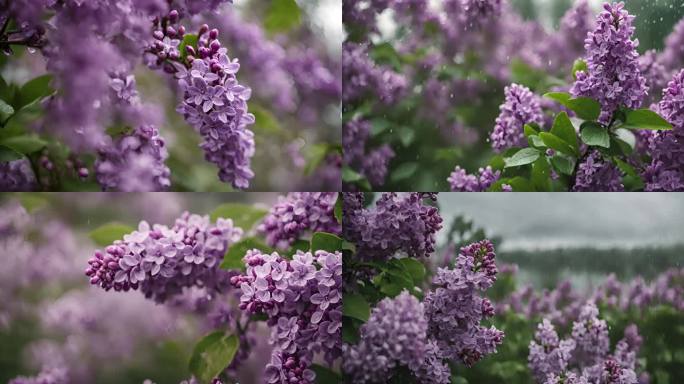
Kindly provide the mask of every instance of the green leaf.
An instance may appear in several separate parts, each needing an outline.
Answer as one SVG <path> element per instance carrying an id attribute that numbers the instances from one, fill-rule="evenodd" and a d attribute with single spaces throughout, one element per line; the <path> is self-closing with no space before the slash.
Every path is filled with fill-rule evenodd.
<path id="1" fill-rule="evenodd" d="M 585 60 L 581 59 L 577 59 L 573 64 L 572 73 L 574 79 L 576 79 L 576 74 L 579 70 L 580 71 L 586 72 L 588 68 L 587 62 Z"/>
<path id="2" fill-rule="evenodd" d="M 560 92 L 552 92 L 544 95 L 544 97 L 554 100 L 558 102 L 576 113 L 577 116 L 585 120 L 592 121 L 596 120 L 599 116 L 601 111 L 599 103 L 592 99 L 584 97 L 580 97 L 572 100 L 570 93 Z"/>
<path id="3" fill-rule="evenodd" d="M 636 137 L 632 131 L 623 128 L 619 128 L 614 131 L 615 135 L 615 139 L 625 155 L 630 155 L 635 148 L 636 144 Z"/>
<path id="4" fill-rule="evenodd" d="M 350 168 L 345 166 L 342 170 L 342 180 L 345 182 L 349 183 L 353 183 L 364 179 L 364 176 L 355 171 Z"/>
<path id="5" fill-rule="evenodd" d="M 52 75 L 43 75 L 33 79 L 24 84 L 19 91 L 17 110 L 31 104 L 48 95 L 55 91 L 50 88 L 49 84 L 52 79 Z"/>
<path id="6" fill-rule="evenodd" d="M 359 294 L 345 293 L 343 296 L 343 315 L 357 319 L 366 322 L 369 318 L 371 309 L 369 304 L 363 296 Z"/>
<path id="7" fill-rule="evenodd" d="M 610 138 L 607 129 L 603 127 L 598 124 L 591 122 L 584 122 L 581 127 L 581 138 L 584 143 L 590 146 L 598 146 L 606 148 L 610 148 Z"/>
<path id="8" fill-rule="evenodd" d="M 260 239 L 252 237 L 247 237 L 229 246 L 220 265 L 220 269 L 233 270 L 244 270 L 245 266 L 243 259 L 248 250 L 257 249 L 264 253 L 269 254 L 273 252 L 273 249 L 267 245 Z"/>
<path id="9" fill-rule="evenodd" d="M 555 154 L 551 159 L 551 163 L 556 170 L 562 174 L 571 175 L 573 174 L 575 165 L 575 159 L 566 156 L 561 154 Z"/>
<path id="10" fill-rule="evenodd" d="M 655 112 L 648 109 L 640 109 L 638 110 L 627 110 L 625 122 L 622 126 L 623 128 L 634 129 L 657 130 L 671 130 L 673 126 Z"/>
<path id="11" fill-rule="evenodd" d="M 530 135 L 532 136 L 528 136 L 528 143 L 531 147 L 540 148 L 542 149 L 547 147 L 546 145 L 541 138 L 537 135 Z"/>
<path id="12" fill-rule="evenodd" d="M 315 382 L 317 384 L 337 384 L 343 382 L 342 376 L 339 374 L 326 367 L 322 366 L 318 364 L 314 364 L 310 367 L 316 375 Z"/>
<path id="13" fill-rule="evenodd" d="M 237 336 L 233 335 L 227 335 L 222 331 L 217 331 L 207 335 L 195 345 L 189 364 L 189 371 L 202 383 L 208 383 L 222 372 L 232 361 L 236 353 L 239 346 L 239 341 Z"/>
<path id="14" fill-rule="evenodd" d="M 4 117 L 8 117 L 12 115 L 15 111 L 13 107 L 5 102 L 4 100 L 0 99 L 0 116 Z"/>
<path id="15" fill-rule="evenodd" d="M 336 235 L 330 233 L 322 232 L 315 232 L 312 236 L 310 248 L 312 252 L 319 250 L 322 250 L 330 252 L 334 252 L 341 251 L 342 247 L 342 239 Z"/>
<path id="16" fill-rule="evenodd" d="M 184 62 L 188 54 L 185 46 L 190 46 L 194 48 L 196 53 L 198 50 L 198 34 L 185 34 L 179 46 L 179 50 L 181 55 L 181 58 Z M 251 104 L 250 107 L 251 110 Z"/>
<path id="17" fill-rule="evenodd" d="M 404 147 L 406 147 L 410 146 L 413 142 L 415 138 L 415 132 L 412 128 L 406 127 L 402 127 L 398 130 L 398 134 L 401 142 Z"/>
<path id="18" fill-rule="evenodd" d="M 252 228 L 256 222 L 262 219 L 268 212 L 267 210 L 244 204 L 236 203 L 226 203 L 217 207 L 210 215 L 212 222 L 216 222 L 217 218 L 232 219 L 234 225 L 241 228 L 246 231 Z"/>
<path id="19" fill-rule="evenodd" d="M 546 157 L 542 156 L 532 164 L 531 181 L 536 190 L 541 191 L 547 191 L 551 190 L 550 166 Z"/>
<path id="20" fill-rule="evenodd" d="M 44 148 L 47 144 L 47 142 L 35 136 L 22 135 L 9 138 L 0 141 L 0 144 L 13 149 L 18 152 L 24 154 L 30 154 L 38 151 Z"/>
<path id="21" fill-rule="evenodd" d="M 391 123 L 388 120 L 380 118 L 376 118 L 371 120 L 371 134 L 372 136 L 376 136 L 380 134 L 390 127 Z"/>
<path id="22" fill-rule="evenodd" d="M 548 147 L 560 152 L 561 152 L 570 156 L 575 156 L 576 154 L 575 150 L 567 143 L 563 140 L 555 135 L 549 132 L 541 132 L 539 135 L 542 140 Z"/>
<path id="23" fill-rule="evenodd" d="M 7 147 L 3 145 L 0 145 L 0 163 L 5 162 L 9 162 L 23 158 L 23 155 L 20 153 L 11 148 Z"/>
<path id="24" fill-rule="evenodd" d="M 406 179 L 410 177 L 415 173 L 418 168 L 418 164 L 414 162 L 408 162 L 400 165 L 392 172 L 391 179 L 394 182 Z"/>
<path id="25" fill-rule="evenodd" d="M 573 148 L 576 153 L 579 149 L 577 139 L 577 134 L 573 125 L 565 111 L 558 113 L 550 132 L 561 139 Z"/>
<path id="26" fill-rule="evenodd" d="M 113 243 L 114 241 L 122 239 L 124 235 L 134 232 L 136 229 L 127 225 L 115 222 L 111 222 L 103 225 L 92 231 L 89 234 L 90 239 L 99 246 L 104 247 Z"/>
<path id="27" fill-rule="evenodd" d="M 539 150 L 532 148 L 523 148 L 514 154 L 512 157 L 505 159 L 506 168 L 531 164 L 539 158 L 540 154 Z"/>
<path id="28" fill-rule="evenodd" d="M 336 219 L 340 225 L 342 223 L 343 213 L 343 204 L 342 193 L 338 194 L 336 202 L 334 208 L 334 215 Z"/>
<path id="29" fill-rule="evenodd" d="M 269 110 L 258 104 L 250 102 L 249 108 L 249 112 L 255 116 L 255 122 L 252 129 L 258 134 L 265 135 L 278 135 L 283 133 L 284 131 L 277 119 Z"/>
<path id="30" fill-rule="evenodd" d="M 25 208 L 27 212 L 31 213 L 47 205 L 48 201 L 43 197 L 43 194 L 39 193 L 28 193 L 24 192 L 19 194 L 19 198 L 21 205 Z"/>
<path id="31" fill-rule="evenodd" d="M 132 134 L 135 130 L 130 125 L 122 124 L 116 124 L 108 127 L 106 130 L 107 135 L 113 138 L 120 138 L 120 137 Z"/>
<path id="32" fill-rule="evenodd" d="M 319 166 L 325 159 L 331 151 L 331 146 L 323 143 L 311 145 L 305 147 L 306 151 L 306 164 L 304 168 L 304 175 L 311 175 L 312 172 L 319 167 Z"/>
<path id="33" fill-rule="evenodd" d="M 529 124 L 525 124 L 524 127 L 524 133 L 525 137 L 529 137 L 534 135 L 538 135 L 539 132 Z"/>
<path id="34" fill-rule="evenodd" d="M 264 27 L 268 33 L 272 35 L 277 33 L 286 32 L 298 26 L 301 21 L 301 11 L 295 0 L 271 0 L 270 4 L 266 13 L 264 20 Z"/>
<path id="35" fill-rule="evenodd" d="M 412 278 L 415 284 L 418 285 L 422 282 L 426 274 L 426 270 L 424 264 L 417 260 L 413 258 L 403 258 L 398 260 L 399 262 Z"/>
<path id="36" fill-rule="evenodd" d="M 396 50 L 392 44 L 385 42 L 386 43 L 381 43 L 374 46 L 370 49 L 369 54 L 370 58 L 376 63 L 382 65 L 388 65 L 392 67 L 395 71 L 400 71 L 402 66 L 401 62 L 401 58 Z"/>
<path id="37" fill-rule="evenodd" d="M 577 114 L 577 116 L 585 120 L 589 121 L 593 121 L 599 118 L 601 110 L 600 104 L 596 101 L 592 99 L 584 97 L 579 97 L 581 98 L 572 99 L 568 101 L 566 106 Z"/>

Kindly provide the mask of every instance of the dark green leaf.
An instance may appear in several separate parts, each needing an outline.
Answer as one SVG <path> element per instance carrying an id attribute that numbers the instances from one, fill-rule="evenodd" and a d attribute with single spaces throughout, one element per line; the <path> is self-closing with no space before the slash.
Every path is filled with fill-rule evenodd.
<path id="1" fill-rule="evenodd" d="M 345 293 L 343 296 L 343 315 L 350 317 L 366 322 L 369 318 L 371 309 L 369 304 L 363 296 L 359 294 Z"/>
<path id="2" fill-rule="evenodd" d="M 529 124 L 525 124 L 524 127 L 524 135 L 527 137 L 534 135 L 538 135 L 539 132 L 531 126 Z"/>
<path id="3" fill-rule="evenodd" d="M 561 173 L 568 175 L 572 175 L 574 171 L 575 159 L 566 156 L 561 154 L 555 154 L 551 159 L 551 163 L 556 170 Z"/>
<path id="4" fill-rule="evenodd" d="M 220 269 L 233 270 L 244 270 L 245 266 L 243 259 L 248 250 L 257 249 L 264 253 L 269 254 L 273 252 L 273 249 L 268 246 L 259 239 L 252 237 L 245 238 L 229 246 L 227 251 L 224 256 L 224 258 L 220 265 Z"/>
<path id="5" fill-rule="evenodd" d="M 566 106 L 577 114 L 577 116 L 585 120 L 589 121 L 593 121 L 599 118 L 601 110 L 600 104 L 596 101 L 592 99 L 584 97 L 579 97 L 581 98 L 572 99 L 568 101 Z"/>
<path id="6" fill-rule="evenodd" d="M 336 235 L 330 233 L 322 232 L 315 232 L 311 239 L 311 251 L 324 250 L 324 251 L 333 252 L 341 251 L 342 247 L 342 239 Z"/>
<path id="7" fill-rule="evenodd" d="M 415 138 L 415 132 L 412 128 L 406 127 L 402 127 L 398 130 L 398 134 L 401 142 L 404 147 L 406 147 L 410 146 L 413 142 Z"/>
<path id="8" fill-rule="evenodd" d="M 227 335 L 222 331 L 217 331 L 207 335 L 195 345 L 189 364 L 189 370 L 202 384 L 208 384 L 226 368 L 232 361 L 236 353 L 239 346 L 239 341 L 237 336 L 233 335 Z"/>
<path id="9" fill-rule="evenodd" d="M 364 176 L 355 171 L 350 168 L 345 166 L 342 170 L 342 180 L 345 182 L 349 183 L 353 183 L 364 179 Z"/>
<path id="10" fill-rule="evenodd" d="M 539 150 L 532 148 L 523 148 L 514 154 L 512 157 L 505 159 L 506 168 L 531 164 L 539 158 L 540 154 Z"/>
<path id="11" fill-rule="evenodd" d="M 518 176 L 513 178 L 509 180 L 506 184 L 509 184 L 515 192 L 526 192 L 533 191 L 533 188 L 528 180 L 522 177 Z"/>
<path id="12" fill-rule="evenodd" d="M 550 148 L 563 153 L 571 156 L 575 156 L 576 154 L 575 150 L 567 143 L 565 141 L 553 134 L 548 132 L 541 132 L 539 135 L 543 142 Z"/>
<path id="13" fill-rule="evenodd" d="M 537 135 L 530 135 L 532 136 L 528 136 L 528 144 L 533 147 L 542 149 L 547 147 L 546 145 L 541 138 Z"/>
<path id="14" fill-rule="evenodd" d="M 407 162 L 409 163 L 404 163 L 400 165 L 392 172 L 391 179 L 394 182 L 406 179 L 410 177 L 415 173 L 418 168 L 418 164 L 414 162 Z"/>
<path id="15" fill-rule="evenodd" d="M 47 144 L 47 142 L 35 136 L 28 136 L 25 135 L 21 136 L 17 136 L 5 139 L 0 141 L 0 145 L 2 145 L 11 148 L 20 153 L 25 154 L 30 154 L 38 151 L 44 148 Z"/>
<path id="16" fill-rule="evenodd" d="M 277 119 L 269 110 L 258 104 L 250 102 L 249 107 L 249 112 L 255 115 L 255 121 L 253 128 L 257 135 L 279 135 L 284 133 L 284 131 Z"/>
<path id="17" fill-rule="evenodd" d="M 188 45 L 194 48 L 196 53 L 198 50 L 198 34 L 185 34 L 179 46 L 179 50 L 181 55 L 181 58 L 184 62 L 188 54 L 186 48 Z"/>
<path id="18" fill-rule="evenodd" d="M 135 130 L 130 125 L 122 124 L 118 124 L 110 126 L 106 129 L 107 136 L 108 135 L 113 138 L 119 138 L 126 135 L 130 135 Z"/>
<path id="19" fill-rule="evenodd" d="M 114 241 L 122 239 L 124 235 L 134 232 L 136 229 L 130 226 L 116 222 L 112 222 L 101 226 L 89 233 L 89 236 L 93 242 L 99 246 L 104 247 L 113 243 Z"/>
<path id="20" fill-rule="evenodd" d="M 1 145 L 0 146 L 0 163 L 5 162 L 9 162 L 23 158 L 23 155 L 20 153 L 11 148 Z"/>
<path id="21" fill-rule="evenodd" d="M 587 71 L 588 67 L 586 61 L 582 59 L 578 59 L 573 63 L 572 74 L 574 79 L 576 79 L 576 73 L 579 71 Z"/>
<path id="22" fill-rule="evenodd" d="M 550 167 L 547 158 L 544 156 L 542 156 L 532 164 L 531 181 L 536 190 L 541 191 L 549 191 L 551 188 Z"/>
<path id="23" fill-rule="evenodd" d="M 620 128 L 615 130 L 615 141 L 620 148 L 623 154 L 628 156 L 632 154 L 635 148 L 636 144 L 636 137 L 632 131 L 624 128 Z"/>
<path id="24" fill-rule="evenodd" d="M 631 110 L 626 112 L 626 121 L 622 127 L 630 129 L 661 130 L 671 130 L 673 126 L 655 112 L 648 109 L 640 109 L 638 110 Z"/>
<path id="25" fill-rule="evenodd" d="M 312 364 L 311 369 L 316 373 L 315 384 L 338 384 L 343 382 L 341 375 L 337 373 L 326 367 L 322 366 L 318 364 Z"/>
<path id="26" fill-rule="evenodd" d="M 343 203 L 342 194 L 340 193 L 337 198 L 334 209 L 334 215 L 340 225 L 342 223 L 343 209 Z"/>
<path id="27" fill-rule="evenodd" d="M 571 99 L 572 97 L 569 93 L 561 92 L 551 92 L 543 95 L 543 97 L 551 99 L 556 101 L 563 105 L 565 105 L 567 101 Z"/>
<path id="28" fill-rule="evenodd" d="M 33 79 L 24 84 L 19 91 L 17 110 L 31 104 L 41 98 L 55 92 L 50 88 L 49 84 L 52 78 L 52 75 L 43 75 Z"/>
<path id="29" fill-rule="evenodd" d="M 391 124 L 388 120 L 380 118 L 376 118 L 371 120 L 371 134 L 372 136 L 376 136 L 380 134 L 385 131 L 385 130 L 391 126 Z"/>
<path id="30" fill-rule="evenodd" d="M 252 228 L 254 224 L 263 218 L 268 212 L 267 210 L 244 204 L 234 203 L 226 203 L 217 207 L 210 215 L 212 222 L 216 222 L 217 218 L 232 219 L 234 225 L 241 228 L 246 231 Z"/>
<path id="31" fill-rule="evenodd" d="M 417 285 L 421 284 L 426 274 L 426 270 L 424 264 L 417 260 L 413 258 L 403 258 L 398 260 L 399 262 L 412 278 L 415 284 Z"/>
<path id="32" fill-rule="evenodd" d="M 598 124 L 591 122 L 584 122 L 581 127 L 581 138 L 584 143 L 590 146 L 599 146 L 605 148 L 610 148 L 610 138 L 607 129 L 603 127 Z"/>
<path id="33" fill-rule="evenodd" d="M 359 321 L 355 319 L 349 317 L 343 316 L 342 321 L 343 326 L 342 327 L 342 339 L 345 343 L 350 344 L 355 344 L 359 341 L 358 326 Z"/>
<path id="34" fill-rule="evenodd" d="M 401 71 L 401 59 L 399 55 L 392 44 L 388 43 L 382 43 L 372 47 L 370 50 L 369 55 L 373 60 L 374 62 L 378 64 L 391 66 L 395 71 Z"/>
<path id="35" fill-rule="evenodd" d="M 577 134 L 573 125 L 565 111 L 558 113 L 550 132 L 554 135 L 561 139 L 572 147 L 576 153 L 579 149 L 577 139 Z"/>
<path id="36" fill-rule="evenodd" d="M 295 0 L 271 0 L 271 1 L 264 19 L 264 27 L 269 34 L 274 34 L 288 31 L 298 26 L 301 21 L 301 11 Z"/>

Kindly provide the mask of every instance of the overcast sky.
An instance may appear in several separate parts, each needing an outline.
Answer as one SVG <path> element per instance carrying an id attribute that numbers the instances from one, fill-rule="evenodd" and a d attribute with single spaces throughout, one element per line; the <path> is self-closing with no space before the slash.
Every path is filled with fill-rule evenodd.
<path id="1" fill-rule="evenodd" d="M 475 224 L 486 229 L 487 233 L 503 236 L 502 248 L 506 250 L 519 249 L 545 249 L 563 247 L 593 246 L 602 248 L 613 247 L 627 248 L 645 246 L 684 243 L 684 194 L 673 193 L 467 193 L 440 193 L 439 201 L 446 228 L 455 215 L 463 214 L 474 220 Z M 440 233 L 443 237 L 446 231 Z"/>

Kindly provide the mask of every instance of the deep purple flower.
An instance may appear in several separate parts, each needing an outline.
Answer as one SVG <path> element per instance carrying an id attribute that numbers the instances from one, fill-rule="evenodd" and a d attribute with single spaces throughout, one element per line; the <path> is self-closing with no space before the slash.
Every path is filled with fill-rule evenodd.
<path id="1" fill-rule="evenodd" d="M 637 49 L 638 41 L 631 40 L 634 30 L 632 23 L 634 17 L 624 10 L 624 2 L 610 4 L 606 2 L 603 7 L 604 11 L 597 17 L 596 28 L 588 34 L 585 41 L 586 59 L 588 67 L 587 71 L 578 71 L 571 92 L 575 97 L 588 97 L 596 100 L 601 104 L 602 110 L 599 121 L 605 124 L 609 122 L 614 112 L 621 106 L 635 109 L 640 107 L 648 91 L 644 77 L 640 74 Z"/>
<path id="2" fill-rule="evenodd" d="M 466 174 L 466 171 L 458 166 L 456 167 L 447 180 L 450 185 L 451 191 L 468 192 L 484 192 L 494 183 L 500 178 L 501 173 L 499 170 L 495 171 L 492 170 L 491 166 L 479 169 L 479 176 Z"/>
<path id="3" fill-rule="evenodd" d="M 571 190 L 578 192 L 583 192 L 600 191 L 609 192 L 624 191 L 624 186 L 622 182 L 620 170 L 611 162 L 605 159 L 598 150 L 594 150 L 589 154 L 579 166 L 576 174 L 575 183 Z"/>
<path id="4" fill-rule="evenodd" d="M 37 181 L 30 164 L 29 160 L 25 158 L 8 162 L 0 162 L 0 190 L 7 192 L 32 191 L 38 188 Z"/>
<path id="5" fill-rule="evenodd" d="M 525 124 L 535 124 L 539 125 L 543 124 L 542 113 L 538 98 L 527 88 L 521 85 L 515 84 L 511 84 L 505 88 L 505 101 L 500 107 L 500 113 L 498 117 L 494 128 L 490 136 L 494 150 L 499 152 L 512 147 L 524 147 L 527 143 L 523 129 Z"/>

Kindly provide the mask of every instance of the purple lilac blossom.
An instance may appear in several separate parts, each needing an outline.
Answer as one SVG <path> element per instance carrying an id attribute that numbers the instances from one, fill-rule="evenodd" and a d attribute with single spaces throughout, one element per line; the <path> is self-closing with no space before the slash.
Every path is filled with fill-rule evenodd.
<path id="1" fill-rule="evenodd" d="M 305 233 L 326 232 L 339 235 L 342 230 L 341 225 L 334 216 L 334 208 L 339 194 L 332 192 L 327 193 L 321 192 L 292 192 L 285 196 L 280 196 L 277 203 L 273 205 L 268 214 L 257 228 L 258 232 L 264 234 L 269 245 L 283 249 L 288 248 Z"/>
<path id="2" fill-rule="evenodd" d="M 572 326 L 572 338 L 576 345 L 573 355 L 576 362 L 583 366 L 591 366 L 599 363 L 609 351 L 610 343 L 607 324 L 604 320 L 598 318 L 599 312 L 594 303 L 589 303 L 582 308 L 579 317 Z"/>
<path id="3" fill-rule="evenodd" d="M 355 383 L 379 383 L 385 381 L 393 376 L 393 370 L 400 366 L 405 366 L 414 371 L 420 369 L 427 356 L 428 349 L 427 344 L 428 338 L 427 334 L 428 322 L 426 318 L 423 304 L 408 292 L 404 291 L 395 298 L 386 298 L 379 302 L 373 309 L 370 317 L 366 323 L 360 327 L 360 342 L 353 346 L 345 344 L 343 348 L 344 352 L 342 370 L 350 376 Z"/>
<path id="4" fill-rule="evenodd" d="M 659 57 L 659 61 L 664 65 L 667 70 L 674 71 L 681 69 L 684 64 L 684 19 L 681 19 L 674 27 L 672 32 L 668 36 L 665 41 L 665 46 Z"/>
<path id="5" fill-rule="evenodd" d="M 504 334 L 493 326 L 489 328 L 480 325 L 481 320 L 494 316 L 494 308 L 489 300 L 480 296 L 477 291 L 484 291 L 490 288 L 496 280 L 497 271 L 493 246 L 490 241 L 484 240 L 461 248 L 453 269 L 439 268 L 432 282 L 436 287 L 426 295 L 424 302 L 426 315 L 429 323 L 428 334 L 440 348 L 442 357 L 449 360 L 458 361 L 469 367 L 487 355 L 496 352 L 496 346 L 502 343 Z"/>
<path id="6" fill-rule="evenodd" d="M 399 252 L 404 253 L 412 257 L 427 257 L 435 250 L 436 234 L 442 226 L 442 219 L 437 209 L 425 203 L 424 198 L 437 199 L 433 194 L 415 193 L 398 194 L 394 193 L 383 193 L 373 208 L 365 208 L 358 202 L 363 200 L 362 194 L 352 193 L 344 193 L 343 198 L 343 233 L 345 239 L 356 244 L 356 254 L 360 259 L 380 261 L 388 259 Z"/>
<path id="7" fill-rule="evenodd" d="M 343 135 L 342 139 L 344 152 L 344 164 L 351 167 L 362 175 L 366 177 L 369 182 L 372 186 L 379 186 L 383 184 L 387 175 L 389 162 L 396 155 L 389 145 L 385 144 L 377 148 L 366 151 L 366 143 L 369 138 L 371 126 L 370 122 L 362 119 L 353 119 L 346 123 L 343 128 Z"/>
<path id="8" fill-rule="evenodd" d="M 344 84 L 342 99 L 344 103 L 350 103 L 370 93 L 377 96 L 384 104 L 390 105 L 400 98 L 407 85 L 407 79 L 401 74 L 394 72 L 388 67 L 377 65 L 368 57 L 368 47 L 363 44 L 357 44 L 349 42 L 343 43 L 342 80 Z"/>
<path id="9" fill-rule="evenodd" d="M 66 384 L 70 382 L 67 378 L 66 370 L 57 368 L 52 369 L 47 369 L 40 372 L 37 376 L 31 377 L 25 377 L 23 376 L 17 377 L 9 381 L 9 384 Z"/>
<path id="10" fill-rule="evenodd" d="M 599 151 L 594 150 L 579 164 L 575 179 L 575 183 L 571 190 L 578 192 L 613 192 L 624 191 L 624 185 L 622 184 L 621 173 L 617 166 L 603 157 Z"/>
<path id="11" fill-rule="evenodd" d="M 657 51 L 653 50 L 649 50 L 642 55 L 639 59 L 639 65 L 641 74 L 644 76 L 648 90 L 648 94 L 645 98 L 644 104 L 648 105 L 659 100 L 655 99 L 662 95 L 663 89 L 667 86 L 669 73 L 664 66 L 659 60 Z"/>
<path id="12" fill-rule="evenodd" d="M 481 26 L 489 20 L 498 16 L 501 12 L 502 7 L 501 0 L 463 0 L 461 5 L 467 28 L 476 28 Z"/>
<path id="13" fill-rule="evenodd" d="M 183 288 L 199 285 L 221 292 L 228 287 L 227 277 L 229 272 L 217 268 L 229 246 L 239 240 L 242 235 L 242 229 L 233 226 L 232 220 L 219 218 L 215 225 L 210 223 L 209 217 L 196 215 L 185 212 L 179 217 L 171 228 L 158 224 L 151 226 L 145 220 L 139 224 L 138 230 L 124 236 L 123 240 L 117 240 L 103 251 L 96 251 L 89 261 L 85 274 L 90 277 L 90 283 L 106 290 L 124 291 L 140 289 L 147 297 L 163 303 L 169 298 L 182 292 Z"/>
<path id="14" fill-rule="evenodd" d="M 535 340 L 530 342 L 529 349 L 528 364 L 538 383 L 545 382 L 549 375 L 556 375 L 565 371 L 571 358 L 571 354 L 575 347 L 575 341 L 571 339 L 567 340 L 560 340 L 553 325 L 548 319 L 544 319 L 538 326 L 535 336 Z"/>
<path id="15" fill-rule="evenodd" d="M 219 179 L 239 189 L 249 188 L 249 180 L 255 176 L 249 165 L 255 152 L 254 133 L 247 127 L 255 122 L 254 115 L 248 113 L 247 101 L 251 95 L 251 89 L 238 83 L 236 75 L 240 67 L 237 59 L 231 59 L 218 39 L 218 30 L 209 28 L 206 24 L 199 29 L 197 50 L 191 46 L 186 46 L 187 56 L 183 60 L 177 46 L 184 33 L 184 27 L 177 24 L 179 17 L 178 11 L 173 11 L 156 25 L 156 29 L 153 33 L 155 40 L 148 48 L 148 64 L 153 68 L 161 68 L 175 75 L 184 98 L 176 109 L 201 135 L 203 140 L 200 146 L 205 152 L 205 159 L 219 167 Z M 172 25 L 161 28 L 168 23 Z"/>
<path id="16" fill-rule="evenodd" d="M 635 30 L 632 24 L 634 17 L 624 10 L 624 3 L 604 3 L 604 11 L 597 17 L 596 28 L 588 34 L 585 41 L 586 59 L 588 67 L 587 71 L 577 71 L 576 80 L 571 90 L 572 95 L 576 97 L 588 97 L 598 101 L 601 105 L 602 110 L 599 121 L 604 124 L 608 124 L 614 112 L 621 106 L 636 109 L 641 106 L 648 91 L 644 77 L 640 73 L 637 49 L 638 40 L 631 40 Z"/>
<path id="17" fill-rule="evenodd" d="M 458 166 L 456 167 L 447 180 L 450 185 L 451 191 L 466 192 L 483 192 L 485 191 L 500 178 L 501 173 L 499 170 L 495 171 L 492 170 L 491 166 L 479 169 L 479 176 L 466 174 L 466 171 Z"/>
<path id="18" fill-rule="evenodd" d="M 0 191 L 11 192 L 32 191 L 38 188 L 37 182 L 29 160 L 24 158 L 22 159 L 6 162 L 0 162 Z"/>
<path id="19" fill-rule="evenodd" d="M 646 184 L 646 191 L 684 191 L 684 69 L 675 75 L 663 92 L 663 96 L 657 108 L 662 117 L 674 126 L 671 131 L 657 131 L 651 138 L 649 146 L 652 162 L 647 167 L 644 173 Z"/>
<path id="20" fill-rule="evenodd" d="M 284 259 L 278 253 L 264 254 L 255 249 L 247 252 L 244 258 L 247 269 L 244 275 L 230 277 L 231 284 L 242 291 L 239 308 L 248 314 L 263 313 L 269 317 L 267 323 L 271 328 L 271 343 L 274 347 L 271 356 L 271 361 L 265 368 L 265 383 L 290 383 L 313 384 L 316 375 L 310 368 L 315 355 L 320 353 L 329 365 L 341 355 L 342 281 L 342 256 L 340 252 L 331 253 L 319 250 L 314 253 L 297 251 L 291 260 Z"/>
<path id="21" fill-rule="evenodd" d="M 505 101 L 500 107 L 500 113 L 496 120 L 495 126 L 490 136 L 492 146 L 495 151 L 499 152 L 512 147 L 525 147 L 527 143 L 524 133 L 523 128 L 525 124 L 533 124 L 541 125 L 543 122 L 541 109 L 538 98 L 526 87 L 516 84 L 511 84 L 505 88 Z"/>

